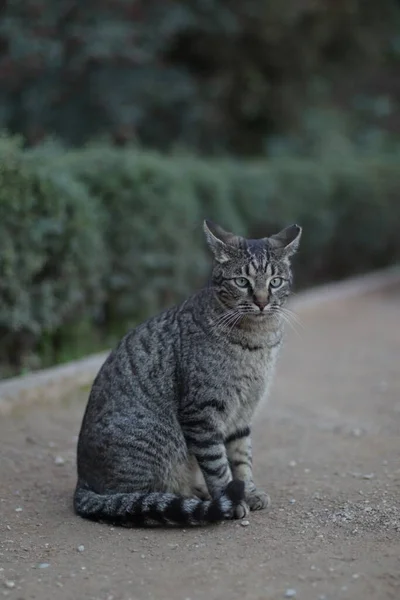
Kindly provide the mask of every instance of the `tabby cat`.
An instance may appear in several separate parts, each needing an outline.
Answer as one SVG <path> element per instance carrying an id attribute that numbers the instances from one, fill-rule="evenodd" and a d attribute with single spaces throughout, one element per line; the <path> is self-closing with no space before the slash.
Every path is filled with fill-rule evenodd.
<path id="1" fill-rule="evenodd" d="M 116 523 L 147 525 L 154 523 L 196 525 L 247 516 L 250 510 L 261 510 L 269 505 L 269 496 L 255 487 L 253 479 L 250 427 L 255 406 L 266 396 L 282 339 L 283 325 L 288 313 L 284 307 L 290 292 L 292 277 L 290 258 L 299 246 L 301 227 L 293 225 L 270 237 L 255 240 L 239 237 L 205 220 L 204 231 L 214 259 L 210 285 L 181 304 L 165 311 L 128 332 L 104 363 L 93 384 L 78 440 L 78 481 L 74 497 L 75 512 L 85 518 Z"/>

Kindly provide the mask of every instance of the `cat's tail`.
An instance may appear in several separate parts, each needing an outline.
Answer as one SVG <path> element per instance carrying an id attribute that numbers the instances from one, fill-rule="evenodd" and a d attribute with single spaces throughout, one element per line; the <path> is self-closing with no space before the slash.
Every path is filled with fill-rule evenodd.
<path id="1" fill-rule="evenodd" d="M 79 482 L 74 495 L 74 508 L 76 513 L 85 518 L 116 523 L 130 523 L 138 525 L 149 525 L 153 523 L 168 525 L 201 525 L 218 522 L 233 517 L 235 507 L 239 505 L 244 499 L 244 481 L 234 480 L 228 484 L 225 491 L 219 498 L 205 501 L 197 498 L 189 498 L 169 493 L 158 492 L 148 493 L 136 492 L 132 493 L 98 494 L 91 490 L 86 484 Z"/>

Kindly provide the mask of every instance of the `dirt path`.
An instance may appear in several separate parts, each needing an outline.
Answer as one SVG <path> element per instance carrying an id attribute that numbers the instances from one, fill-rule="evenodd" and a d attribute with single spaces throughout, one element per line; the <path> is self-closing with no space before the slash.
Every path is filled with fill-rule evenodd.
<path id="1" fill-rule="evenodd" d="M 300 313 L 304 329 L 288 335 L 269 406 L 261 408 L 254 425 L 256 480 L 272 495 L 272 510 L 252 515 L 246 528 L 237 521 L 202 530 L 168 531 L 119 529 L 80 520 L 71 513 L 71 496 L 75 480 L 74 448 L 87 393 L 56 406 L 30 408 L 0 422 L 0 594 L 15 600 L 85 599 L 116 600 L 273 600 L 291 596 L 303 600 L 399 600 L 400 594 L 400 293 L 399 289 Z"/>

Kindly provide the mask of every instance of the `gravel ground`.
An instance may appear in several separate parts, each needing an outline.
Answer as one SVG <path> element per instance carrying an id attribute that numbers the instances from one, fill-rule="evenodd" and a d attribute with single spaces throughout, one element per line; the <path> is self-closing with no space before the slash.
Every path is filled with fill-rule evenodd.
<path id="1" fill-rule="evenodd" d="M 218 526 L 193 530 L 149 530 L 121 529 L 81 520 L 72 514 L 71 500 L 75 479 L 75 443 L 88 391 L 83 391 L 57 405 L 20 409 L 0 422 L 0 595 L 15 600 L 41 599 L 131 600 L 273 600 L 286 597 L 307 600 L 399 600 L 400 592 L 400 289 L 392 290 L 299 312 L 302 326 L 289 333 L 269 405 L 261 408 L 254 424 L 255 468 L 258 484 L 269 492 L 273 503 L 270 511 L 251 514 L 248 523 L 228 522 Z"/>

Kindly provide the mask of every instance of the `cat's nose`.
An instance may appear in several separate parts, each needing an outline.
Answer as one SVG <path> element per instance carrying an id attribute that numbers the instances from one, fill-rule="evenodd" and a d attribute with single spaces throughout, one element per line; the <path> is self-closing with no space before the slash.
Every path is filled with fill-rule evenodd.
<path id="1" fill-rule="evenodd" d="M 254 304 L 259 307 L 260 311 L 263 311 L 266 306 L 267 306 L 268 302 L 268 300 L 264 298 L 254 297 L 253 300 Z"/>

